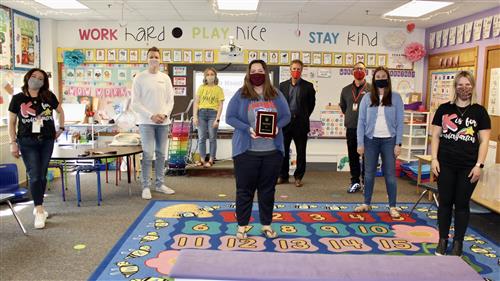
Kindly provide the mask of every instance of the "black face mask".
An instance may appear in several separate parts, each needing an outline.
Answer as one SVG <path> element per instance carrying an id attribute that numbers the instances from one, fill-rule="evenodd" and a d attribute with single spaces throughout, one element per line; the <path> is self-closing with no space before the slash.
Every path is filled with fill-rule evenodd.
<path id="1" fill-rule="evenodd" d="M 378 88 L 384 88 L 388 87 L 388 79 L 382 79 L 380 80 L 375 80 L 375 86 Z"/>

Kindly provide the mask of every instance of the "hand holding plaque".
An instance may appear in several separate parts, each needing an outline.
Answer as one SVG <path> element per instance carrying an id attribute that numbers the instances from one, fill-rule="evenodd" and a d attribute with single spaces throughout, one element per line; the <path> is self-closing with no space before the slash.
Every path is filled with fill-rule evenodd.
<path id="1" fill-rule="evenodd" d="M 260 137 L 273 138 L 276 136 L 277 132 L 277 114 L 276 112 L 272 112 L 258 111 L 256 117 L 256 129 L 255 131 L 256 135 Z"/>

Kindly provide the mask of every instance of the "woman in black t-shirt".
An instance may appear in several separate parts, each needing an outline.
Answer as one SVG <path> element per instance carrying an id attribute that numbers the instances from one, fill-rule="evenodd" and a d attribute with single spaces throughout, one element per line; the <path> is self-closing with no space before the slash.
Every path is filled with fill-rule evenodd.
<path id="1" fill-rule="evenodd" d="M 46 178 L 48 166 L 53 150 L 54 142 L 64 130 L 64 113 L 62 108 L 56 97 L 49 89 L 49 82 L 47 73 L 41 69 L 35 68 L 27 72 L 24 78 L 24 84 L 21 92 L 13 96 L 9 106 L 9 125 L 10 149 L 12 156 L 19 159 L 20 151 L 26 167 L 29 178 L 30 189 L 34 202 L 35 209 L 33 212 L 35 216 L 34 228 L 45 228 L 45 221 L 48 216 L 42 205 L 47 182 Z M 59 114 L 59 128 L 56 132 L 54 123 L 53 112 L 55 109 Z"/>
<path id="2" fill-rule="evenodd" d="M 480 175 L 486 158 L 491 126 L 488 114 L 484 107 L 475 102 L 475 81 L 472 75 L 465 70 L 456 75 L 454 81 L 455 95 L 452 101 L 440 105 L 435 114 L 432 122 L 433 126 L 432 139 L 432 172 L 436 175 L 439 193 L 438 223 L 440 237 L 436 251 L 436 255 L 445 255 L 447 249 L 449 230 L 451 223 L 453 207 L 454 207 L 454 234 L 451 255 L 461 256 L 464 237 L 469 219 L 469 202 Z"/>

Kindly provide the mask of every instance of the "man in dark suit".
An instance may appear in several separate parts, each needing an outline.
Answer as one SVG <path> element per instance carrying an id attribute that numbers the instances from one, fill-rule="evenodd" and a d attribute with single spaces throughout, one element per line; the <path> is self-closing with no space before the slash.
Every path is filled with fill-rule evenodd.
<path id="1" fill-rule="evenodd" d="M 309 118 L 315 107 L 315 96 L 316 92 L 312 83 L 305 80 L 301 79 L 301 75 L 303 68 L 303 63 L 299 60 L 293 60 L 290 67 L 291 77 L 290 79 L 281 83 L 279 87 L 287 100 L 290 108 L 291 116 L 291 120 L 289 124 L 283 128 L 284 137 L 285 157 L 277 184 L 288 183 L 289 165 L 290 156 L 289 151 L 292 140 L 294 141 L 297 153 L 297 167 L 294 173 L 295 185 L 300 188 L 303 184 L 302 181 L 306 168 L 306 148 L 310 126 L 309 125 Z"/>

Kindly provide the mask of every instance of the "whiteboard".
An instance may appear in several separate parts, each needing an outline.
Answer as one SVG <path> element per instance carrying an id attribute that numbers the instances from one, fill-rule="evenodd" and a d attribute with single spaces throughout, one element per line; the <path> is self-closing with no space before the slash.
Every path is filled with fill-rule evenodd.
<path id="1" fill-rule="evenodd" d="M 226 109 L 230 100 L 238 90 L 242 87 L 244 82 L 245 72 L 218 72 L 217 76 L 219 80 L 219 85 L 223 90 L 225 98 L 223 105 L 223 109 L 220 118 L 219 129 L 224 130 L 233 130 L 233 128 L 225 122 L 226 118 Z M 194 71 L 194 81 L 193 98 L 196 94 L 198 88 L 203 84 L 204 75 L 202 71 Z M 273 73 L 270 72 L 270 78 L 272 82 Z"/>

